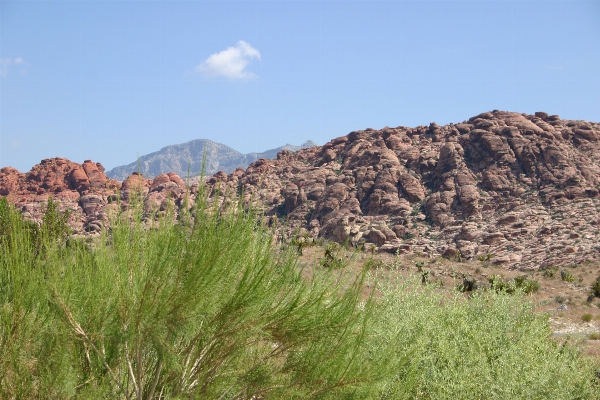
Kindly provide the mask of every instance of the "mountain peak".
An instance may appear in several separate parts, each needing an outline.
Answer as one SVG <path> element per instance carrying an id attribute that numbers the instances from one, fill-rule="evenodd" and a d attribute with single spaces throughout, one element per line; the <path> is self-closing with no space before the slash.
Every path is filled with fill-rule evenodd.
<path id="1" fill-rule="evenodd" d="M 124 180 L 134 172 L 139 172 L 147 178 L 152 178 L 163 173 L 174 172 L 181 176 L 193 176 L 201 173 L 203 156 L 206 152 L 204 175 L 211 175 L 219 171 L 223 171 L 227 173 L 233 172 L 238 167 L 245 168 L 252 162 L 261 158 L 270 159 L 276 158 L 278 152 L 282 150 L 296 151 L 305 148 L 316 146 L 315 142 L 309 140 L 300 146 L 290 144 L 258 153 L 243 154 L 229 146 L 206 139 L 196 139 L 185 143 L 166 146 L 160 150 L 146 155 L 140 156 L 138 160 L 127 165 L 115 167 L 106 173 L 111 179 Z"/>

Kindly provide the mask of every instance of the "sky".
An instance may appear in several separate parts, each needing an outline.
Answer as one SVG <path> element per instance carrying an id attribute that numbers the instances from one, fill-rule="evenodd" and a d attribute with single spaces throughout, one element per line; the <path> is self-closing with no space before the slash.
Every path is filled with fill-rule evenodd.
<path id="1" fill-rule="evenodd" d="M 298 145 L 310 139 L 320 144 L 358 129 L 457 123 L 486 111 L 497 109 L 531 114 L 541 110 L 565 119 L 581 119 L 600 122 L 600 1 L 165 1 L 0 1 L 0 167 L 11 166 L 25 172 L 43 159 L 60 156 L 80 163 L 89 158 L 109 169 L 170 145 L 204 138 L 227 145 L 243 153 L 263 151 L 289 143 Z"/>

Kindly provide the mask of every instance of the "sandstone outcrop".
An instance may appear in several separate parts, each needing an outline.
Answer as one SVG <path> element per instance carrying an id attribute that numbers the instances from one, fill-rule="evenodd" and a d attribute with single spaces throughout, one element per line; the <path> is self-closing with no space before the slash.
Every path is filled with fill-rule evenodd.
<path id="1" fill-rule="evenodd" d="M 215 175 L 208 185 L 219 188 L 219 193 L 243 191 L 246 202 L 262 207 L 271 222 L 286 218 L 288 231 L 305 230 L 314 235 L 356 245 L 376 246 L 379 251 L 436 255 L 468 258 L 487 257 L 489 253 L 496 264 L 524 269 L 533 269 L 545 266 L 579 263 L 600 258 L 600 200 L 598 196 L 600 185 L 600 124 L 591 122 L 566 120 L 541 112 L 531 115 L 496 110 L 480 114 L 459 124 L 419 126 L 361 130 L 333 140 L 321 147 L 278 153 L 278 160 L 260 160 L 252 164 L 242 173 Z"/>
<path id="2" fill-rule="evenodd" d="M 176 174 L 172 173 L 159 175 L 153 180 L 148 180 L 135 172 L 122 183 L 106 178 L 102 164 L 86 160 L 82 165 L 59 157 L 51 159 L 45 159 L 25 175 L 13 168 L 7 167 L 0 169 L 0 195 L 5 196 L 29 219 L 39 221 L 49 196 L 60 203 L 60 209 L 72 211 L 69 223 L 73 229 L 74 233 L 95 232 L 102 230 L 108 224 L 108 215 L 111 211 L 126 210 L 133 199 L 143 202 L 144 211 L 149 215 L 163 211 L 181 201 L 187 190 L 185 182 Z"/>
<path id="3" fill-rule="evenodd" d="M 508 268 L 533 269 L 550 265 L 568 265 L 600 258 L 600 123 L 566 120 L 541 112 L 531 115 L 493 110 L 457 124 L 371 129 L 355 131 L 319 147 L 279 152 L 276 160 L 258 159 L 245 170 L 239 168 L 232 173 L 218 172 L 206 181 L 211 200 L 220 203 L 241 192 L 245 204 L 261 208 L 267 222 L 277 226 L 282 236 L 306 232 L 311 235 L 386 252 L 405 254 L 415 253 L 466 258 L 491 258 L 492 262 Z M 25 175 L 9 167 L 0 170 L 0 195 L 7 195 L 31 218 L 39 217 L 39 206 L 50 194 L 68 207 L 77 211 L 73 226 L 84 231 L 101 229 L 111 208 L 116 208 L 115 199 L 120 198 L 122 208 L 136 195 L 143 200 L 146 213 L 159 213 L 172 205 L 180 208 L 184 194 L 197 195 L 197 186 L 188 189 L 177 174 L 160 174 L 153 181 L 133 173 L 121 184 L 107 179 L 100 164 L 85 162 L 81 165 L 57 158 L 44 161 Z"/>

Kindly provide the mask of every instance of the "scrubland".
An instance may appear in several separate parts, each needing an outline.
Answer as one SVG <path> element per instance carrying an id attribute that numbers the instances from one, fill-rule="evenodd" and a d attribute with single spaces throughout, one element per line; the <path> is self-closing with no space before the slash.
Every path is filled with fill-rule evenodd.
<path id="1" fill-rule="evenodd" d="M 600 398 L 597 359 L 586 355 L 571 340 L 554 338 L 548 315 L 536 311 L 537 304 L 521 290 L 480 290 L 467 294 L 442 285 L 433 274 L 424 278 L 424 263 L 415 274 L 395 273 L 390 265 L 364 254 L 352 267 L 338 254 L 299 257 L 296 247 L 274 241 L 274 232 L 259 223 L 260 217 L 236 204 L 226 209 L 208 206 L 202 194 L 190 213 L 168 214 L 155 220 L 134 207 L 114 217 L 110 229 L 92 239 L 69 237 L 65 216 L 50 200 L 42 224 L 28 222 L 4 199 L 0 199 L 0 398 L 13 399 L 380 399 L 439 399 L 476 398 L 587 399 Z"/>

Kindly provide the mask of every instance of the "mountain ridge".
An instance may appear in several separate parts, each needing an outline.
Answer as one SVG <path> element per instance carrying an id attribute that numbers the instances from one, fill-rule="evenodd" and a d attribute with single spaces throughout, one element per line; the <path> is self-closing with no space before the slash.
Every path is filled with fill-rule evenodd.
<path id="1" fill-rule="evenodd" d="M 282 150 L 296 151 L 300 149 L 316 146 L 316 143 L 310 140 L 299 146 L 287 144 L 277 148 L 258 153 L 254 152 L 244 154 L 226 145 L 207 139 L 197 139 L 183 143 L 165 146 L 159 150 L 139 157 L 138 161 L 125 165 L 115 167 L 105 173 L 109 178 L 121 181 L 125 179 L 134 172 L 139 172 L 147 178 L 152 178 L 163 173 L 174 172 L 183 177 L 199 175 L 201 173 L 203 156 L 206 151 L 205 169 L 204 174 L 208 176 L 220 171 L 228 173 L 232 172 L 237 168 L 246 168 L 250 163 L 262 158 L 275 158 L 277 153 Z"/>

